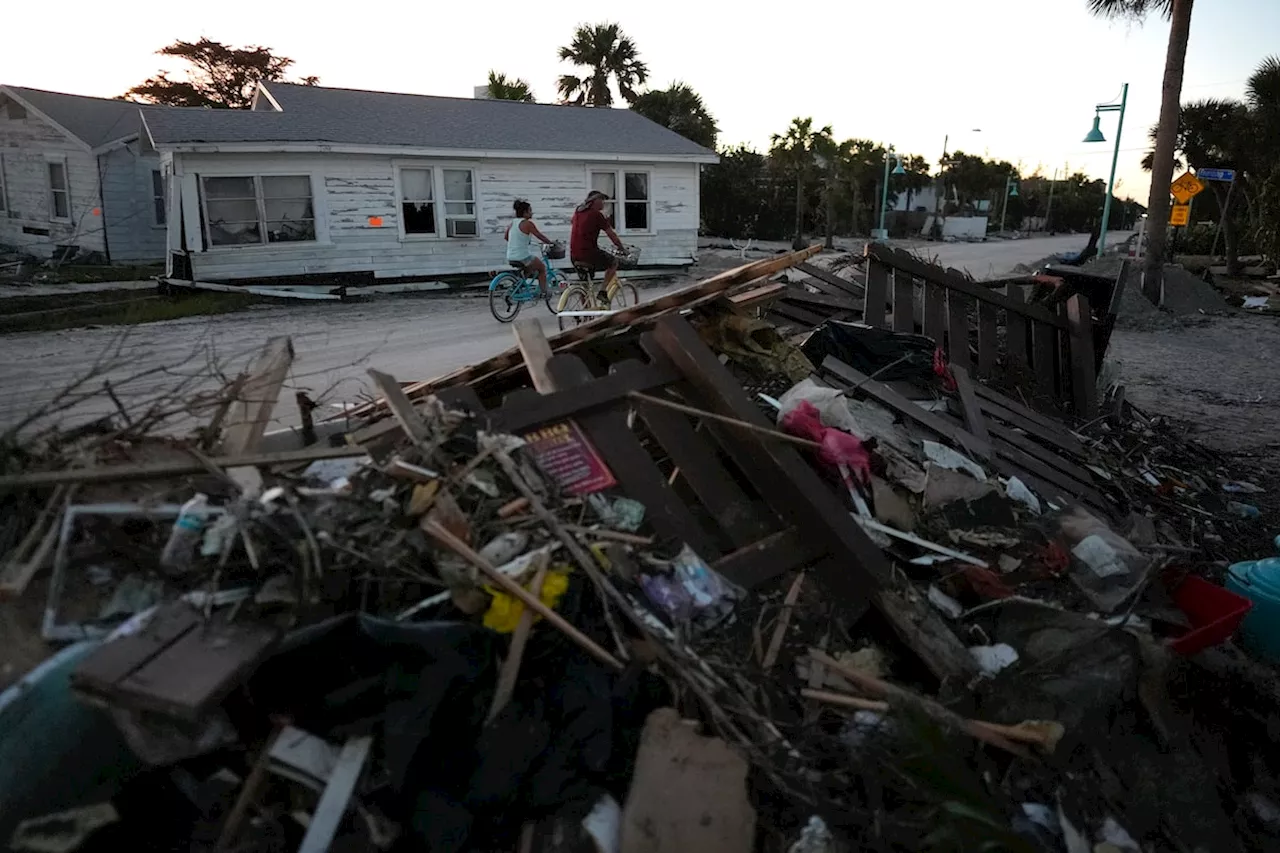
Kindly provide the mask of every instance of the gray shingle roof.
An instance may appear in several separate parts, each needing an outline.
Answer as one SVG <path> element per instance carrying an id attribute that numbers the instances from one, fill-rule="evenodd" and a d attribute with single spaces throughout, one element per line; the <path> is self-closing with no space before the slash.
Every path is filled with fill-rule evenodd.
<path id="1" fill-rule="evenodd" d="M 282 107 L 283 112 L 180 109 L 146 112 L 146 122 L 156 145 L 252 142 L 322 143 L 443 149 L 574 152 L 631 155 L 706 156 L 714 153 L 631 111 L 389 93 L 270 83 L 265 88 Z"/>
<path id="2" fill-rule="evenodd" d="M 6 85 L 5 88 L 53 120 L 93 149 L 113 141 L 137 134 L 139 130 L 139 104 L 133 102 L 76 95 Z"/>

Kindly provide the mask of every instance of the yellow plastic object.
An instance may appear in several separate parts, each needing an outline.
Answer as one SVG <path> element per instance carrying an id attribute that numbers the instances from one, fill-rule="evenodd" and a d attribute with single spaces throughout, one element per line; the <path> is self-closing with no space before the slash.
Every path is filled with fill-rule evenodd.
<path id="1" fill-rule="evenodd" d="M 500 633 L 510 633 L 514 631 L 525 608 L 523 602 L 494 587 L 486 585 L 485 589 L 492 597 L 491 603 L 483 618 L 484 626 Z M 539 598 L 544 604 L 554 609 L 568 587 L 568 568 L 555 568 L 548 572 L 543 582 Z M 535 616 L 535 621 L 540 617 Z"/>

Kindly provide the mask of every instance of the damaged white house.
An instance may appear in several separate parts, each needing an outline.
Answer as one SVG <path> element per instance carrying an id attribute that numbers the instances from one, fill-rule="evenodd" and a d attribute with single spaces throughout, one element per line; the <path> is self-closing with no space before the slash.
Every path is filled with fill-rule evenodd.
<path id="1" fill-rule="evenodd" d="M 216 282 L 337 283 L 352 285 L 397 279 L 425 279 L 486 272 L 506 267 L 504 233 L 516 197 L 530 200 L 538 226 L 550 237 L 568 240 L 570 215 L 592 187 L 614 198 L 608 209 L 623 240 L 640 247 L 645 265 L 688 265 L 694 255 L 699 223 L 699 168 L 718 159 L 712 152 L 628 110 L 529 104 L 495 100 L 436 97 L 268 83 L 260 85 L 252 110 L 143 109 L 144 134 L 172 179 L 169 186 L 168 273 L 172 279 Z"/>

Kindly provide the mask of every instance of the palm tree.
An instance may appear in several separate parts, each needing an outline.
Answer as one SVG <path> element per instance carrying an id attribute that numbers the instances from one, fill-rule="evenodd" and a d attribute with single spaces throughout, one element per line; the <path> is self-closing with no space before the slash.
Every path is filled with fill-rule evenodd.
<path id="1" fill-rule="evenodd" d="M 1172 183 L 1180 101 L 1194 0 L 1086 0 L 1091 13 L 1102 17 L 1140 19 L 1155 11 L 1171 21 L 1162 88 L 1162 98 L 1153 163 L 1146 235 L 1148 243 L 1143 280 L 1143 291 L 1156 305 L 1161 301 L 1163 265 L 1167 238 L 1167 222 L 1170 210 L 1168 186 Z"/>
<path id="2" fill-rule="evenodd" d="M 686 84 L 674 81 L 668 89 L 648 91 L 636 97 L 631 106 L 633 111 L 677 133 L 706 148 L 715 150 L 718 126 L 699 95 Z"/>
<path id="3" fill-rule="evenodd" d="M 488 76 L 488 96 L 492 99 L 531 103 L 535 102 L 535 98 L 527 81 L 520 78 L 510 79 L 504 74 L 491 70 Z"/>
<path id="4" fill-rule="evenodd" d="M 639 59 L 638 49 L 632 40 L 624 34 L 616 22 L 592 25 L 581 25 L 576 29 L 572 43 L 559 49 L 559 55 L 562 60 L 589 71 L 586 77 L 563 75 L 558 79 L 558 90 L 563 102 L 596 107 L 610 107 L 614 101 L 609 83 L 612 77 L 624 99 L 630 104 L 637 98 L 636 87 L 646 82 L 648 74 L 647 65 Z"/>
<path id="5" fill-rule="evenodd" d="M 793 246 L 797 250 L 803 247 L 803 221 L 805 186 L 808 175 L 814 164 L 814 155 L 817 149 L 826 147 L 832 135 L 832 129 L 829 125 L 814 131 L 812 118 L 795 118 L 785 134 L 774 134 L 771 138 L 770 155 L 794 173 L 796 182 L 796 213 Z"/>

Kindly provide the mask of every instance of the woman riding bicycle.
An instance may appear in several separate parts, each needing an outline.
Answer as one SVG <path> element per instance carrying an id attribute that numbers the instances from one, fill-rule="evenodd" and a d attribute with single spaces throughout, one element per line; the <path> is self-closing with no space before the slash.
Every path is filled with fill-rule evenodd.
<path id="1" fill-rule="evenodd" d="M 617 278 L 618 260 L 616 256 L 599 248 L 597 243 L 600 232 L 604 231 L 619 252 L 626 252 L 625 247 L 603 213 L 603 203 L 607 198 L 605 193 L 593 189 L 582 204 L 577 207 L 571 221 L 570 259 L 573 265 L 594 270 L 606 270 L 601 295 L 602 302 L 608 303 L 607 291 Z"/>
<path id="2" fill-rule="evenodd" d="M 533 221 L 531 203 L 518 198 L 513 205 L 515 217 L 508 226 L 504 236 L 507 243 L 507 261 L 515 263 L 522 263 L 527 275 L 530 271 L 535 273 L 542 293 L 546 293 L 547 281 L 547 267 L 541 256 L 532 248 L 532 238 L 535 237 L 543 243 L 549 245 L 553 242 L 542 233 Z"/>

